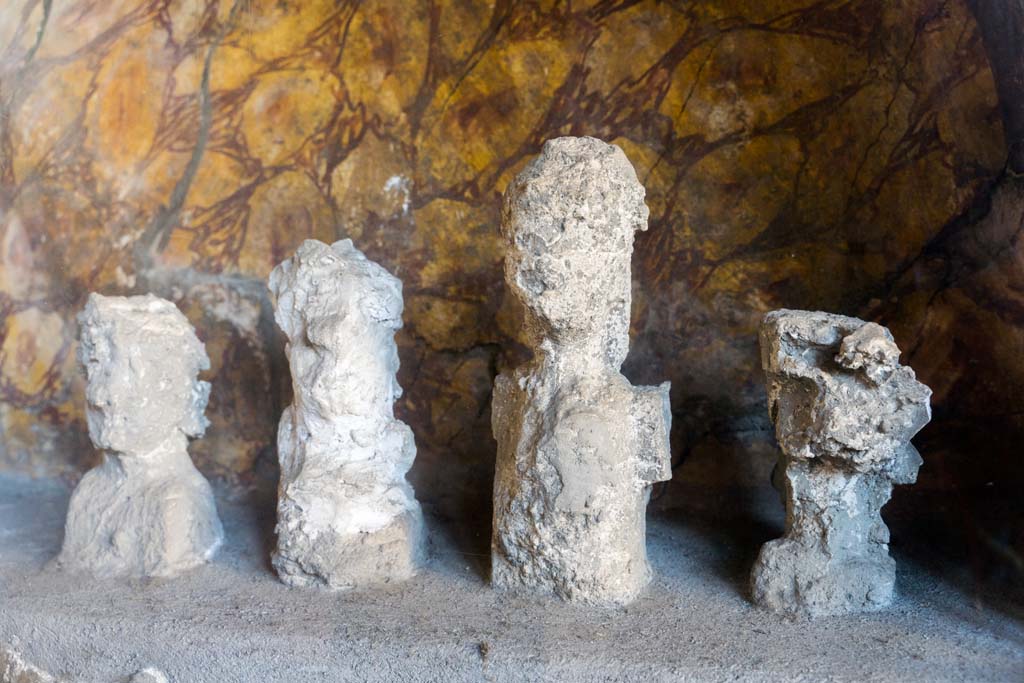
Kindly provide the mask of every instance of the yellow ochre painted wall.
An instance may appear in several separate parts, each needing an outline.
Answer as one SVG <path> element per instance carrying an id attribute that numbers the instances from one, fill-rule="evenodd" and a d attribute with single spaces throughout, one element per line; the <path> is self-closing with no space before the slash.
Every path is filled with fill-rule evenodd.
<path id="1" fill-rule="evenodd" d="M 777 307 L 821 309 L 877 319 L 892 328 L 908 362 L 935 391 L 936 421 L 922 436 L 922 486 L 943 487 L 956 472 L 955 438 L 972 406 L 1020 397 L 1024 371 L 1024 306 L 1015 290 L 1024 275 L 1007 235 L 985 242 L 949 229 L 986 191 L 1005 159 L 993 80 L 974 20 L 960 0 L 483 1 L 479 0 L 8 0 L 0 18 L 0 467 L 21 472 L 75 476 L 97 460 L 85 433 L 82 378 L 74 360 L 77 313 L 91 290 L 111 294 L 152 292 L 173 299 L 196 325 L 212 359 L 211 429 L 191 450 L 204 473 L 243 485 L 274 479 L 276 421 L 290 393 L 288 376 L 264 283 L 271 268 L 307 237 L 328 241 L 346 237 L 405 282 L 400 414 L 415 430 L 420 454 L 413 475 L 421 499 L 456 505 L 489 497 L 494 447 L 488 423 L 493 374 L 524 358 L 519 312 L 503 287 L 498 219 L 501 191 L 548 137 L 591 134 L 622 146 L 647 190 L 651 229 L 636 238 L 632 352 L 624 370 L 634 382 L 673 381 L 673 445 L 678 483 L 762 483 L 773 453 L 755 345 L 760 315 Z M 1019 417 L 1007 417 L 986 431 L 997 450 L 998 434 L 1021 434 Z"/>

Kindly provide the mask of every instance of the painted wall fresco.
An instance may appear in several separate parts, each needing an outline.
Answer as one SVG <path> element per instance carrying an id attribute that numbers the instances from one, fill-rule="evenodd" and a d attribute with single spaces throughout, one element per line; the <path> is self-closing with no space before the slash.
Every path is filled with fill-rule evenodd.
<path id="1" fill-rule="evenodd" d="M 213 361 L 210 432 L 192 450 L 204 473 L 243 485 L 273 480 L 275 422 L 288 397 L 288 378 L 263 282 L 272 267 L 306 238 L 350 238 L 405 282 L 406 327 L 400 334 L 403 418 L 414 427 L 420 453 L 413 475 L 422 500 L 451 511 L 482 503 L 489 496 L 494 448 L 489 426 L 490 386 L 497 369 L 522 360 L 519 314 L 502 286 L 498 207 L 504 186 L 548 137 L 592 134 L 623 146 L 648 191 L 652 227 L 636 240 L 633 346 L 625 371 L 635 383 L 673 380 L 675 483 L 657 492 L 663 505 L 718 485 L 764 485 L 773 450 L 755 347 L 760 314 L 777 306 L 820 309 L 875 318 L 892 327 L 909 363 L 935 391 L 936 421 L 921 437 L 923 489 L 983 485 L 1005 469 L 1024 429 L 1019 414 L 1024 376 L 1019 231 L 970 232 L 963 217 L 986 196 L 1006 157 L 993 80 L 974 20 L 961 0 L 729 0 L 686 2 L 584 1 L 12 0 L 0 13 L 0 417 L 2 466 L 32 473 L 77 474 L 96 460 L 83 429 L 82 380 L 74 364 L 75 315 L 92 289 L 110 294 L 152 291 L 174 299 L 196 325 Z"/>

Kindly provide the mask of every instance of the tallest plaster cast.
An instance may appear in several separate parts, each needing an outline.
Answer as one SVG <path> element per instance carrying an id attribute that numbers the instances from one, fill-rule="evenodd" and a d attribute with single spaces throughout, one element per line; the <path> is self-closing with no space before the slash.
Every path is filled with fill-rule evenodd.
<path id="1" fill-rule="evenodd" d="M 501 374 L 495 381 L 492 420 L 498 451 L 495 480 L 492 549 L 492 581 L 499 588 L 525 587 L 553 593 L 567 599 L 618 605 L 633 600 L 650 580 L 645 543 L 645 511 L 651 484 L 670 479 L 669 426 L 669 384 L 634 388 L 619 371 L 627 353 L 631 294 L 631 257 L 635 231 L 647 228 L 648 210 L 644 202 L 644 190 L 622 149 L 593 138 L 552 139 L 505 191 L 501 230 L 507 244 L 505 270 L 507 283 L 526 310 L 526 325 L 535 358 L 511 373 Z"/>

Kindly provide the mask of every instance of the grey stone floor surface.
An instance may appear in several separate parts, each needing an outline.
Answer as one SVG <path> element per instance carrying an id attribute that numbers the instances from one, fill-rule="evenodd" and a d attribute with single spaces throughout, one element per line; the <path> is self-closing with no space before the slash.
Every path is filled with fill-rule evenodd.
<path id="1" fill-rule="evenodd" d="M 47 565 L 59 548 L 69 489 L 61 482 L 0 475 L 0 643 L 40 669 L 67 681 L 126 682 L 135 671 L 151 666 L 162 670 L 172 683 L 257 681 L 810 681 L 1024 681 L 1024 622 L 1021 608 L 997 595 L 982 600 L 947 577 L 899 557 L 898 600 L 888 612 L 850 617 L 789 621 L 750 606 L 744 581 L 758 544 L 742 520 L 703 520 L 679 515 L 651 517 L 647 542 L 656 577 L 646 596 L 626 609 L 605 610 L 576 606 L 536 597 L 495 593 L 486 585 L 486 541 L 463 544 L 443 521 L 431 520 L 431 562 L 413 581 L 372 591 L 346 593 L 291 589 L 277 582 L 267 560 L 272 543 L 273 499 L 221 497 L 218 502 L 228 541 L 213 563 L 179 579 L 118 582 L 61 574 Z"/>

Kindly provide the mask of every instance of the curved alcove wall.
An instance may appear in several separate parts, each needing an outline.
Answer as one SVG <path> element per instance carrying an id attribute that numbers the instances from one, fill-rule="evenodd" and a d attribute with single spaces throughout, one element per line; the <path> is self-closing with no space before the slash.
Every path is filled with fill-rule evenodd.
<path id="1" fill-rule="evenodd" d="M 709 504 L 727 489 L 771 496 L 768 478 L 775 452 L 756 349 L 759 318 L 772 308 L 822 309 L 878 321 L 891 328 L 909 364 L 934 391 L 935 419 L 917 440 L 925 461 L 914 494 L 940 502 L 914 508 L 944 516 L 986 548 L 1013 548 L 1014 520 L 986 527 L 1000 494 L 1020 491 L 1024 403 L 1024 269 L 1017 244 L 1022 197 L 1006 189 L 1007 140 L 986 44 L 969 5 L 961 0 L 614 2 L 354 2 L 279 0 L 115 0 L 85 3 L 15 0 L 0 18 L 0 468 L 40 475 L 78 476 L 96 460 L 84 430 L 81 377 L 74 361 L 75 316 L 91 290 L 115 295 L 151 291 L 176 301 L 196 327 L 212 359 L 211 429 L 191 450 L 204 474 L 243 487 L 275 482 L 274 433 L 290 385 L 264 282 L 270 269 L 310 236 L 327 242 L 346 237 L 405 282 L 400 415 L 415 431 L 419 452 L 412 477 L 424 505 L 485 538 L 495 445 L 490 433 L 490 395 L 495 373 L 522 361 L 521 315 L 503 286 L 499 212 L 501 191 L 547 138 L 592 134 L 622 146 L 647 190 L 651 229 L 636 237 L 632 345 L 624 371 L 637 385 L 672 380 L 674 481 L 654 492 L 657 507 Z"/>

